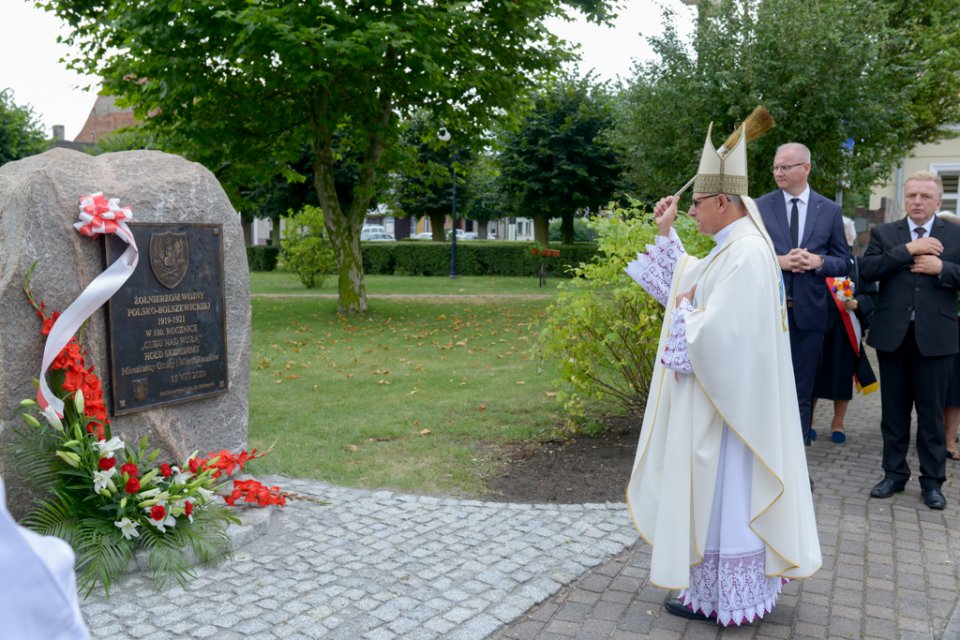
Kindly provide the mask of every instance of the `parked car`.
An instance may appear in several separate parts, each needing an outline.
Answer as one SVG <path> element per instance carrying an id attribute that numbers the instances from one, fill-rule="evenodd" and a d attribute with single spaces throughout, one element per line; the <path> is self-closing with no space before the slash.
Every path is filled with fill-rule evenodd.
<path id="1" fill-rule="evenodd" d="M 429 240 L 433 238 L 433 232 L 421 232 L 411 236 L 411 239 L 422 239 Z"/>
<path id="2" fill-rule="evenodd" d="M 471 240 L 475 240 L 478 238 L 478 234 L 475 232 L 456 229 L 457 235 L 457 241 Z M 450 239 L 451 235 L 448 231 L 447 236 L 448 240 Z"/>
<path id="3" fill-rule="evenodd" d="M 394 235 L 389 233 L 377 231 L 365 232 L 361 231 L 360 241 L 395 241 Z"/>

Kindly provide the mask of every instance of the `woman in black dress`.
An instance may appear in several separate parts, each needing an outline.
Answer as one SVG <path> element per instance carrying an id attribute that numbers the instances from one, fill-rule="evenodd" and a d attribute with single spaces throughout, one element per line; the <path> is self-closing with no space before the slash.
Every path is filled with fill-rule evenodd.
<path id="1" fill-rule="evenodd" d="M 852 282 L 854 296 L 844 301 L 841 284 L 843 279 L 826 278 L 829 298 L 827 308 L 828 319 L 820 362 L 814 387 L 814 403 L 820 398 L 834 400 L 834 413 L 831 426 L 831 440 L 838 444 L 846 441 L 844 419 L 852 394 L 854 383 L 863 395 L 878 389 L 877 379 L 864 352 L 863 335 L 869 325 L 869 319 L 876 301 L 877 287 L 875 282 L 863 282 L 859 275 L 859 259 L 855 256 L 848 278 Z M 854 238 L 853 221 L 847 218 L 845 222 L 848 243 L 852 244 Z"/>

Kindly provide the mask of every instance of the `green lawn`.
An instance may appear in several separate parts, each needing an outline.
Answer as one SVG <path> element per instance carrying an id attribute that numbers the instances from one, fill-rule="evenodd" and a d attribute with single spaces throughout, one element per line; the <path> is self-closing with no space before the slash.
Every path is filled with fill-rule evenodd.
<path id="1" fill-rule="evenodd" d="M 553 294 L 562 278 L 548 278 L 544 288 L 540 288 L 538 278 L 534 277 L 483 276 L 461 276 L 454 279 L 443 277 L 364 275 L 367 295 L 462 295 L 467 296 L 481 294 L 512 295 Z M 251 272 L 251 293 L 259 294 L 336 295 L 337 283 L 335 276 L 328 276 L 321 288 L 305 289 L 296 276 L 283 272 Z"/>
<path id="2" fill-rule="evenodd" d="M 273 454 L 256 463 L 254 471 L 320 479 L 342 485 L 391 488 L 418 492 L 478 495 L 483 489 L 483 477 L 493 469 L 488 444 L 550 435 L 562 420 L 561 409 L 554 396 L 555 370 L 542 368 L 535 355 L 536 326 L 550 300 L 522 296 L 495 298 L 476 305 L 457 300 L 372 298 L 369 312 L 361 316 L 338 316 L 335 297 L 253 296 L 253 342 L 250 391 L 250 446 L 263 449 L 275 443 Z M 453 289 L 466 295 L 541 292 L 536 282 L 512 278 L 380 278 L 368 279 L 368 293 L 442 293 Z M 282 274 L 254 274 L 253 291 L 275 293 L 287 286 Z"/>

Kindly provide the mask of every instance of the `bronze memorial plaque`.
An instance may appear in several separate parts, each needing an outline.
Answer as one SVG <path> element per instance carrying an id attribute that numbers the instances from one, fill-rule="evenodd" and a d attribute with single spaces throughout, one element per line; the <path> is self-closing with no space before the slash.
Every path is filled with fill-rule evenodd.
<path id="1" fill-rule="evenodd" d="M 131 223 L 130 227 L 140 252 L 139 262 L 132 276 L 109 301 L 108 311 L 113 415 L 120 415 L 225 392 L 227 388 L 227 365 L 222 230 L 219 224 L 175 224 Z M 112 235 L 107 238 L 107 260 L 110 265 L 125 251 L 127 244 Z"/>

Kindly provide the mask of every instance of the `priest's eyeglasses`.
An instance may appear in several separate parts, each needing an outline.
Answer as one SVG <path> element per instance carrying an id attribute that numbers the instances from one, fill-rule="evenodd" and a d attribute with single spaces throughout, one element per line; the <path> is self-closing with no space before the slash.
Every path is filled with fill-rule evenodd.
<path id="1" fill-rule="evenodd" d="M 721 195 L 719 192 L 712 194 L 710 194 L 701 198 L 696 198 L 692 199 L 692 205 L 695 210 L 699 210 L 700 205 L 706 200 Z"/>
<path id="2" fill-rule="evenodd" d="M 806 164 L 806 162 L 798 162 L 800 163 L 787 164 L 783 164 L 773 165 L 771 168 L 772 173 L 776 173 L 779 171 L 786 172 L 792 168 Z"/>

